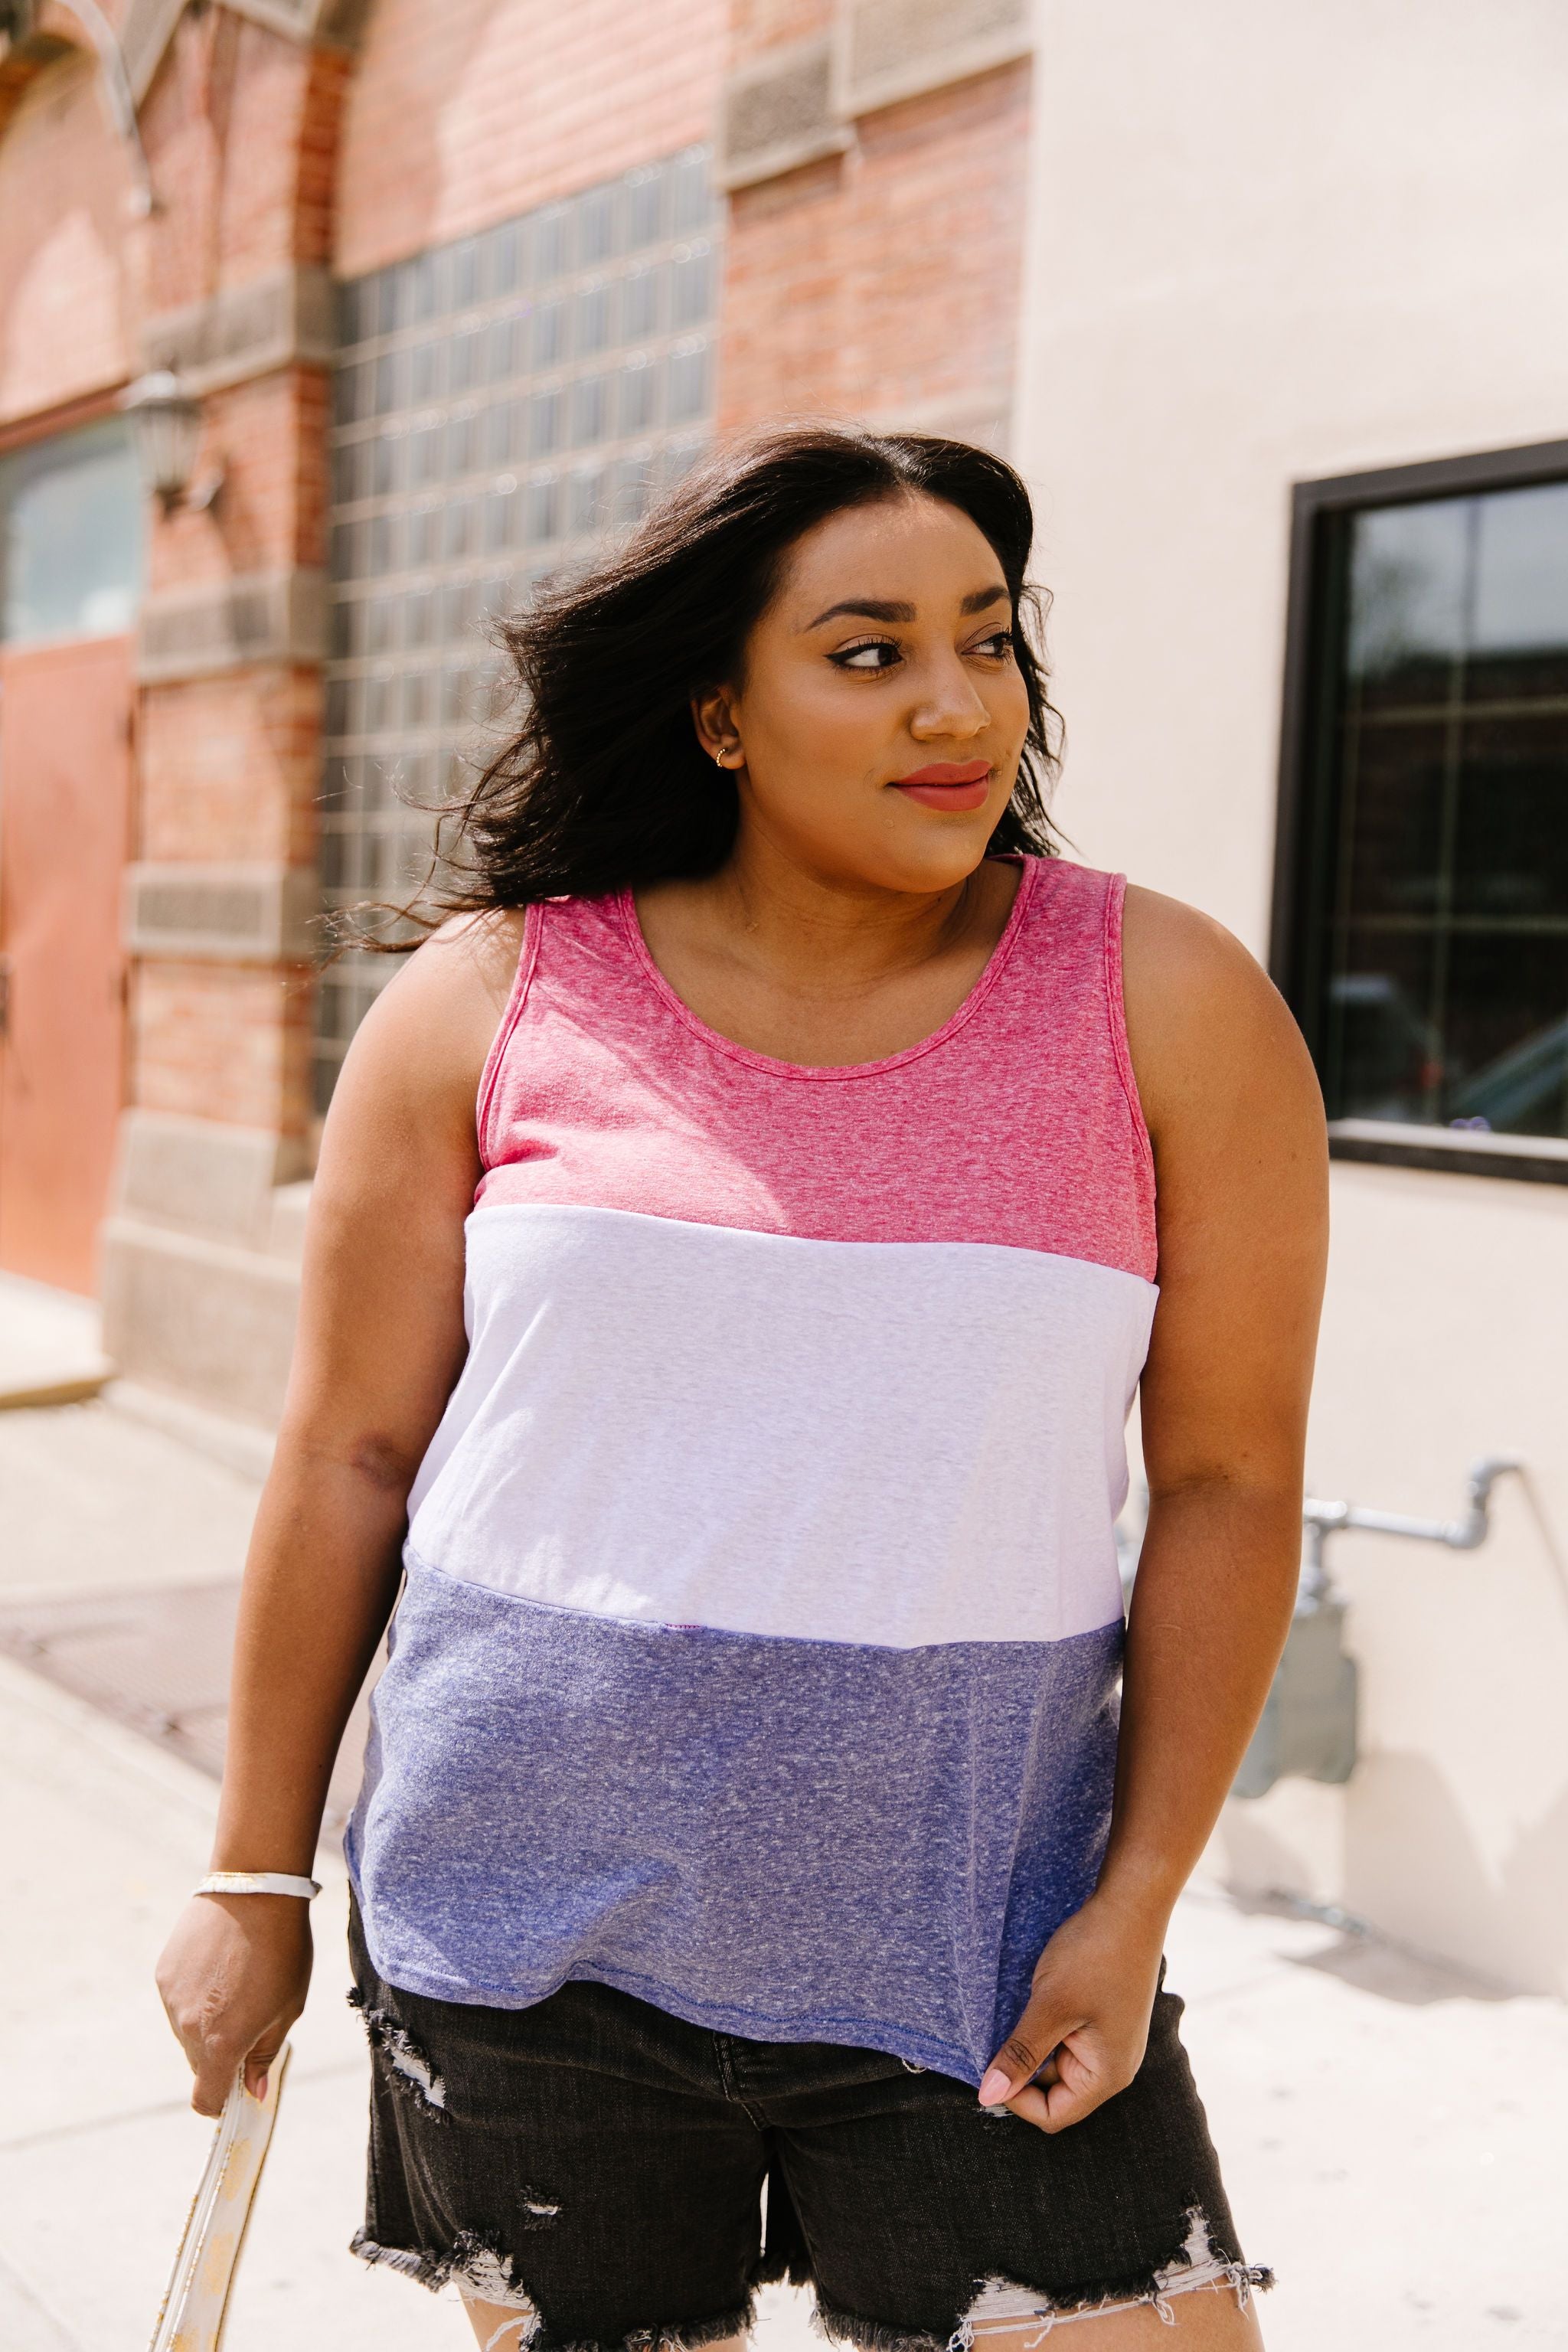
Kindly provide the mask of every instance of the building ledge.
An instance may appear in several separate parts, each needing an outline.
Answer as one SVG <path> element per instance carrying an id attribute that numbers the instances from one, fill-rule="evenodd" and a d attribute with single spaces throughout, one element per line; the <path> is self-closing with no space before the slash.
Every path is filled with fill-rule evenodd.
<path id="1" fill-rule="evenodd" d="M 1026 0 L 840 0 L 831 31 L 768 49 L 731 75 L 725 88 L 717 175 L 721 188 L 734 193 L 854 147 L 856 124 L 865 115 L 945 89 L 1030 57 L 1033 29 Z"/>
<path id="2" fill-rule="evenodd" d="M 1352 1118 L 1330 1122 L 1328 1130 L 1331 1158 L 1453 1173 L 1568 1185 L 1568 1139 L 1502 1134 L 1479 1130 Z"/>

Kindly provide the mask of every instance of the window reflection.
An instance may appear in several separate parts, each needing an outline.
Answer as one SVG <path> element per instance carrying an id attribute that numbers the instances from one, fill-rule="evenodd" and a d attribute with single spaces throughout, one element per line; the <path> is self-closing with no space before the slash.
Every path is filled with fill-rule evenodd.
<path id="1" fill-rule="evenodd" d="M 1568 1136 L 1568 482 L 1362 510 L 1342 520 L 1339 577 L 1343 583 L 1332 739 L 1321 783 L 1329 823 L 1322 838 L 1321 991 L 1315 1019 L 1331 1116 L 1468 1127 L 1523 1135 Z"/>
<path id="2" fill-rule="evenodd" d="M 14 644 L 50 638 L 121 634 L 132 628 L 142 581 L 143 501 L 140 479 L 125 420 L 115 418 L 37 442 L 0 459 L 0 639 Z"/>

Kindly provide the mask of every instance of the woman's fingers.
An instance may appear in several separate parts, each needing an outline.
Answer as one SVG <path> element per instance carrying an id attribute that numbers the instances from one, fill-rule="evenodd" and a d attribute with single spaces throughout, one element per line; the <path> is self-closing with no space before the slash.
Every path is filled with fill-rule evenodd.
<path id="1" fill-rule="evenodd" d="M 247 2091 L 258 2099 L 265 2095 L 269 2069 L 281 2046 L 292 2020 L 287 2018 L 279 2020 L 259 2037 L 245 2060 L 244 2074 Z"/>
<path id="2" fill-rule="evenodd" d="M 1119 2072 L 1107 2063 L 1103 2049 L 1091 2049 L 1089 2053 L 1068 2045 L 1060 2052 L 1057 2081 L 1045 2093 L 1041 2128 L 1054 2132 L 1081 2120 L 1131 2079 L 1131 2072 Z"/>
<path id="3" fill-rule="evenodd" d="M 182 2036 L 194 2075 L 192 2106 L 199 2113 L 214 2116 L 220 2114 L 237 2074 L 242 2072 L 247 2092 L 258 2098 L 264 2096 L 268 2075 L 298 2011 L 275 2019 L 259 2032 L 247 2038 L 221 2029 L 197 2038 Z"/>
<path id="4" fill-rule="evenodd" d="M 1048 2092 L 1058 2082 L 1058 2072 L 1056 2057 L 1045 2061 L 1033 2080 L 1005 2103 L 1008 2111 L 1038 2128 L 1049 2130 Z"/>
<path id="5" fill-rule="evenodd" d="M 1079 2121 L 1123 2087 L 1137 2069 L 1114 2066 L 1098 2043 L 1092 2022 L 1060 2040 L 1050 2056 L 1010 2095 L 996 2103 L 1042 2130 L 1052 2134 Z M 997 2064 L 1003 2064 L 1019 2037 L 1015 2036 L 999 2054 Z"/>
<path id="6" fill-rule="evenodd" d="M 1080 2029 L 1085 2020 L 1068 2011 L 1046 1991 L 1035 1990 L 1013 2032 L 991 2062 L 978 2089 L 982 2106 L 1010 2105 L 1015 2095 L 1037 2078 L 1042 2069 L 1055 2058 L 1067 2035 Z"/>
<path id="7" fill-rule="evenodd" d="M 237 2072 L 243 2067 L 247 2089 L 259 2096 L 268 2070 L 304 2003 L 310 1969 L 310 1939 L 303 1906 L 289 1898 L 250 1896 L 224 1901 L 195 1897 L 177 1923 L 158 1967 L 158 1990 L 193 2074 L 192 2105 L 198 2114 L 219 2116 Z"/>
<path id="8" fill-rule="evenodd" d="M 225 2038 L 209 2040 L 195 2046 L 186 2042 L 186 2053 L 193 2069 L 191 2105 L 198 2114 L 213 2117 L 220 2116 L 244 2053 L 239 2046 Z"/>

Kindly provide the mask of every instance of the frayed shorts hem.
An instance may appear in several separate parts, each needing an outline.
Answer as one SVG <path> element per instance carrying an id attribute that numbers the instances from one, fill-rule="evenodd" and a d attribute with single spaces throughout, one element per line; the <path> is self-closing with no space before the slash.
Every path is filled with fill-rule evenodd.
<path id="1" fill-rule="evenodd" d="M 508 2259 L 476 2241 L 460 2239 L 443 2254 L 383 2246 L 362 2231 L 351 2242 L 351 2251 L 367 2263 L 387 2266 L 437 2294 L 451 2286 L 465 2304 L 480 2304 L 514 2312 L 521 2328 L 517 2339 L 518 2352 L 705 2352 L 703 2348 L 748 2333 L 755 2320 L 755 2295 L 740 2306 L 701 2321 L 659 2324 L 636 2328 L 612 2342 L 555 2336 L 546 2329 L 531 2298 L 513 2284 Z"/>

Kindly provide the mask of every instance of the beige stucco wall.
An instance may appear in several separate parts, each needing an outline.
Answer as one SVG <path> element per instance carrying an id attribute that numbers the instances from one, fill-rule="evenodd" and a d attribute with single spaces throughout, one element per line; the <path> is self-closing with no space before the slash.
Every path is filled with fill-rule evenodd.
<path id="1" fill-rule="evenodd" d="M 1081 856 L 1205 906 L 1264 951 L 1271 874 L 1290 485 L 1294 480 L 1568 436 L 1568 17 L 1555 1 L 1327 0 L 1293 13 L 1217 0 L 1162 11 L 1140 0 L 1043 0 L 1017 454 L 1040 494 L 1040 572 L 1057 595 L 1051 638 L 1070 752 L 1058 809 Z M 1500 1489 L 1496 1538 L 1473 1558 L 1360 1537 L 1337 1549 L 1364 1685 L 1363 1761 L 1345 1792 L 1295 1782 L 1227 1815 L 1218 1849 L 1236 1877 L 1342 1902 L 1399 1936 L 1516 1983 L 1568 1989 L 1568 1190 L 1339 1164 L 1334 1173 L 1335 1242 L 1309 1466 L 1314 1490 L 1425 1514 L 1458 1510 L 1466 1462 L 1493 1448 L 1523 1454 L 1531 1483 Z"/>

